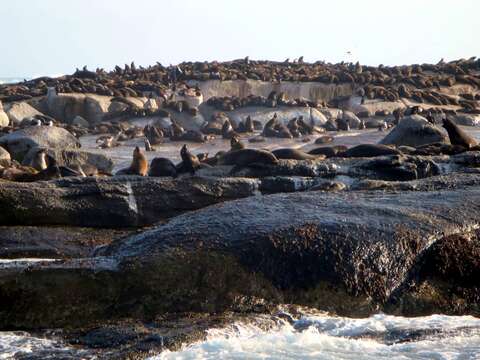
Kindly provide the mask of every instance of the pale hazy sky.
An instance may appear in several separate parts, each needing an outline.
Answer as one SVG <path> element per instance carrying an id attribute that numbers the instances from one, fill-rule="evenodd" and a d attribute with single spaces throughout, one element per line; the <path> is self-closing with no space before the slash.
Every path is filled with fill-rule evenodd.
<path id="1" fill-rule="evenodd" d="M 71 73 L 78 67 L 85 65 L 92 69 L 100 66 L 111 70 L 115 65 L 135 61 L 137 65 L 149 65 L 159 61 L 165 65 L 186 61 L 209 60 L 231 60 L 249 55 L 251 59 L 283 60 L 288 57 L 292 59 L 303 55 L 306 61 L 324 60 L 330 62 L 359 60 L 363 64 L 377 65 L 381 63 L 390 65 L 410 63 L 436 62 L 443 57 L 448 60 L 464 57 L 480 56 L 480 0 L 234 0 L 1 0 L 0 32 L 2 36 L 0 60 L 0 77 L 25 77 Z"/>

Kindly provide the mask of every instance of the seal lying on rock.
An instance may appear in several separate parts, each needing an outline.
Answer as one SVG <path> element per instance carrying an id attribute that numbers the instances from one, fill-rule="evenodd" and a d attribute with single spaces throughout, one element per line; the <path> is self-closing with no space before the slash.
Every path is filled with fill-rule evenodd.
<path id="1" fill-rule="evenodd" d="M 228 152 L 224 154 L 218 158 L 218 164 L 223 165 L 248 166 L 254 164 L 274 165 L 278 163 L 278 159 L 270 152 L 265 150 L 253 149 L 242 149 Z"/>
<path id="2" fill-rule="evenodd" d="M 400 151 L 388 146 L 379 144 L 360 144 L 349 149 L 343 152 L 338 154 L 338 156 L 343 157 L 372 157 L 388 155 L 399 155 L 403 154 Z"/>
<path id="3" fill-rule="evenodd" d="M 448 117 L 443 120 L 443 127 L 447 130 L 450 141 L 452 145 L 459 145 L 465 147 L 466 149 L 470 149 L 478 145 L 478 142 L 464 131 L 449 118 Z"/>
<path id="4" fill-rule="evenodd" d="M 336 157 L 338 154 L 343 152 L 347 150 L 347 147 L 342 145 L 337 145 L 335 146 L 328 146 L 316 148 L 309 151 L 308 153 L 314 155 L 324 155 L 328 158 L 332 157 Z"/>
<path id="5" fill-rule="evenodd" d="M 176 167 L 170 159 L 164 158 L 154 158 L 151 162 L 149 171 L 148 175 L 154 177 L 159 177 L 170 176 L 176 178 L 177 176 L 177 171 Z"/>
<path id="6" fill-rule="evenodd" d="M 135 175 L 146 176 L 148 169 L 148 164 L 147 160 L 145 156 L 138 146 L 133 150 L 133 158 L 130 167 L 123 169 L 119 170 L 115 175 Z"/>
<path id="7" fill-rule="evenodd" d="M 319 154 L 314 155 L 312 154 L 307 153 L 301 150 L 296 149 L 284 148 L 280 148 L 282 149 L 277 149 L 272 151 L 272 154 L 278 159 L 282 159 L 305 160 L 313 160 L 325 158 L 325 155 Z"/>

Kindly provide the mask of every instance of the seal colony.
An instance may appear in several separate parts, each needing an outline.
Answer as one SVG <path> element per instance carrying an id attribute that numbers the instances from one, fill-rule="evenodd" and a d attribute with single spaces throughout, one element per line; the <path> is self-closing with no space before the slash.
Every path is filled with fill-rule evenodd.
<path id="1" fill-rule="evenodd" d="M 3 328 L 28 329 L 63 328 L 73 343 L 92 348 L 109 341 L 107 357 L 125 351 L 125 358 L 172 347 L 163 340 L 183 339 L 170 329 L 149 335 L 153 324 L 164 324 L 179 314 L 188 313 L 187 327 L 200 314 L 276 314 L 281 303 L 312 306 L 346 316 L 363 316 L 380 311 L 404 315 L 421 315 L 438 313 L 479 315 L 478 278 L 478 215 L 480 146 L 473 128 L 478 122 L 480 61 L 473 58 L 445 63 L 392 67 L 351 64 L 307 63 L 301 60 L 278 62 L 245 59 L 222 63 L 184 63 L 166 68 L 159 64 L 144 68 L 133 63 L 111 71 L 82 69 L 65 77 L 39 79 L 1 86 L 0 129 L 0 223 L 9 229 L 0 229 L 0 235 L 13 242 L 12 224 L 29 234 L 33 225 L 38 236 L 24 236 L 15 248 L 8 243 L 0 248 L 6 258 L 40 257 L 49 247 L 72 233 L 90 248 L 82 252 L 86 259 L 73 254 L 70 243 L 46 251 L 56 260 L 31 264 L 29 260 L 2 264 L 0 271 L 0 302 L 5 305 L 0 317 Z M 95 228 L 126 231 L 121 238 L 106 240 L 92 252 L 92 237 Z M 302 97 L 289 92 L 288 86 L 311 86 L 307 83 L 326 85 Z M 239 82 L 246 93 L 227 87 Z M 108 327 L 97 328 L 108 319 Z"/>

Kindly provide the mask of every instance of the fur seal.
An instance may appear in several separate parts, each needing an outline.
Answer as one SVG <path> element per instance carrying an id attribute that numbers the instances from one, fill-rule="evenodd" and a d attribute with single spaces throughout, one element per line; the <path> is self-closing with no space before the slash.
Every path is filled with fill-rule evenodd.
<path id="1" fill-rule="evenodd" d="M 278 163 L 278 159 L 270 152 L 265 150 L 253 149 L 242 149 L 228 152 L 224 154 L 218 158 L 218 165 L 226 165 L 247 166 L 253 164 L 265 164 L 274 165 Z"/>
<path id="2" fill-rule="evenodd" d="M 316 160 L 320 159 L 325 158 L 325 156 L 320 154 L 315 155 L 311 154 L 309 154 L 301 150 L 288 148 L 280 148 L 282 149 L 277 149 L 272 151 L 272 153 L 277 159 L 281 159 L 304 160 Z"/>
<path id="3" fill-rule="evenodd" d="M 194 175 L 196 170 L 199 168 L 201 164 L 197 156 L 191 153 L 188 149 L 186 144 L 184 144 L 180 152 L 182 160 L 182 167 L 184 171 L 190 172 L 191 175 Z"/>
<path id="4" fill-rule="evenodd" d="M 402 155 L 402 153 L 398 150 L 385 145 L 379 144 L 360 144 L 338 154 L 338 156 L 343 157 L 372 157 L 390 155 Z"/>
<path id="5" fill-rule="evenodd" d="M 326 144 L 330 143 L 334 141 L 334 138 L 335 137 L 326 135 L 327 136 L 322 136 L 318 138 L 315 140 L 315 144 Z"/>
<path id="6" fill-rule="evenodd" d="M 232 136 L 230 140 L 231 149 L 232 151 L 236 150 L 240 150 L 245 148 L 245 144 L 241 141 L 240 140 L 237 136 Z"/>
<path id="7" fill-rule="evenodd" d="M 130 167 L 123 169 L 119 170 L 115 175 L 135 175 L 146 176 L 148 169 L 148 162 L 145 156 L 142 152 L 138 146 L 133 150 L 133 158 Z"/>
<path id="8" fill-rule="evenodd" d="M 177 177 L 177 170 L 175 165 L 170 159 L 160 157 L 152 159 L 149 170 L 148 175 L 152 177 L 162 177 L 169 176 L 175 178 Z"/>
<path id="9" fill-rule="evenodd" d="M 478 145 L 478 142 L 464 131 L 449 118 L 448 117 L 443 120 L 443 126 L 447 131 L 450 141 L 452 145 L 459 145 L 465 147 L 466 149 L 470 149 Z"/>
<path id="10" fill-rule="evenodd" d="M 230 139 L 234 136 L 236 136 L 236 134 L 231 124 L 230 120 L 226 119 L 222 127 L 222 137 L 225 139 Z"/>
<path id="11" fill-rule="evenodd" d="M 338 145 L 336 146 L 328 146 L 316 148 L 309 151 L 308 153 L 314 155 L 324 155 L 328 158 L 333 157 L 335 157 L 340 153 L 348 149 L 347 148 L 347 147 L 342 145 Z"/>
<path id="12" fill-rule="evenodd" d="M 147 139 L 149 138 L 146 138 L 144 139 L 145 151 L 155 151 L 155 150 L 151 145 L 149 140 Z"/>
<path id="13" fill-rule="evenodd" d="M 30 164 L 24 164 L 30 166 L 38 171 L 41 171 L 47 168 L 48 166 L 46 159 L 46 150 L 42 148 L 38 149 L 34 156 L 32 158 Z"/>

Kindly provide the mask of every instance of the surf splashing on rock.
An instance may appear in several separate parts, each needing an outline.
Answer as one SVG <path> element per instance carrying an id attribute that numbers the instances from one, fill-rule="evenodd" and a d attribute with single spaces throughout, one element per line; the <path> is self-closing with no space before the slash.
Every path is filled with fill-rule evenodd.
<path id="1" fill-rule="evenodd" d="M 408 318 L 378 314 L 368 318 L 358 319 L 317 315 L 304 316 L 293 322 L 284 321 L 278 328 L 266 331 L 252 324 L 235 324 L 226 328 L 210 330 L 206 340 L 184 347 L 180 352 L 166 352 L 150 358 L 150 360 L 183 359 L 251 359 L 255 358 L 268 359 L 352 359 L 369 360 L 385 358 L 390 360 L 399 359 L 480 359 L 480 319 L 469 316 L 455 316 L 435 315 L 426 317 Z"/>

